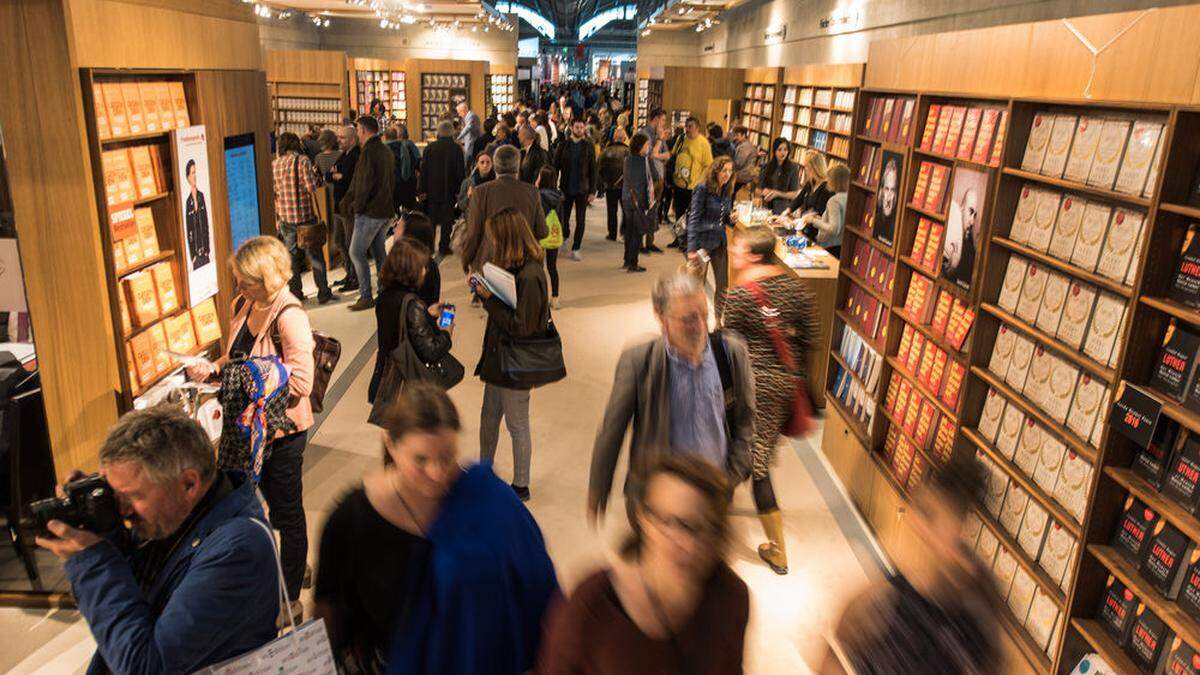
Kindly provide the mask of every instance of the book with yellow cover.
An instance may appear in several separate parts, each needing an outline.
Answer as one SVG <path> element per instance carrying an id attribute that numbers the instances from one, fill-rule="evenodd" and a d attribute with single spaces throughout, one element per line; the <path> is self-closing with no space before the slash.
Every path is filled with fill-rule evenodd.
<path id="1" fill-rule="evenodd" d="M 947 135 L 948 136 L 954 109 L 952 106 L 944 106 L 939 116 L 937 128 L 935 133 L 931 150 L 936 154 L 943 154 L 945 151 Z"/>
<path id="2" fill-rule="evenodd" d="M 929 221 L 925 218 L 921 218 L 918 222 L 917 228 L 910 253 L 910 257 L 915 261 L 921 261 L 923 256 L 928 235 Z"/>
<path id="3" fill-rule="evenodd" d="M 121 239 L 124 243 L 124 250 L 126 261 L 129 267 L 137 265 L 144 261 L 147 257 L 144 253 L 140 237 L 136 230 L 136 217 L 133 221 L 135 229 L 133 235 Z"/>
<path id="4" fill-rule="evenodd" d="M 132 147 L 128 150 L 133 173 L 135 179 L 138 199 L 145 199 L 158 194 L 156 178 L 148 146 L 140 145 Z"/>
<path id="5" fill-rule="evenodd" d="M 131 318 L 137 327 L 142 327 L 150 324 L 160 316 L 158 301 L 153 277 L 148 272 L 139 272 L 123 278 L 122 282 L 131 311 Z"/>
<path id="6" fill-rule="evenodd" d="M 944 213 L 943 204 L 946 184 L 949 171 L 949 166 L 938 164 L 933 166 L 929 181 L 929 186 L 925 196 L 924 209 L 940 214 Z"/>
<path id="7" fill-rule="evenodd" d="M 945 227 L 943 224 L 931 221 L 929 231 L 928 240 L 926 244 L 923 258 L 920 265 L 931 273 L 937 272 L 942 253 L 942 243 Z"/>
<path id="8" fill-rule="evenodd" d="M 935 130 L 938 123 L 939 116 L 939 112 L 943 107 L 938 104 L 931 104 L 928 111 L 927 118 L 922 133 L 922 138 L 919 147 L 925 151 L 930 151 L 932 147 Z"/>
<path id="9" fill-rule="evenodd" d="M 124 244 L 120 239 L 113 242 L 113 264 L 114 270 L 118 275 L 125 271 L 129 266 L 125 256 Z"/>
<path id="10" fill-rule="evenodd" d="M 913 337 L 912 346 L 909 352 L 908 361 L 904 364 L 906 369 L 910 374 L 916 371 L 917 367 L 924 352 L 927 340 L 921 333 L 915 333 Z"/>
<path id="11" fill-rule="evenodd" d="M 221 339 L 221 330 L 215 306 L 214 299 L 208 298 L 192 308 L 190 312 L 195 330 L 198 344 L 206 345 Z"/>
<path id="12" fill-rule="evenodd" d="M 124 293 L 119 293 L 117 294 L 123 334 L 128 334 L 132 329 L 132 322 L 126 299 Z"/>
<path id="13" fill-rule="evenodd" d="M 161 322 L 152 327 L 148 332 L 150 336 L 155 360 L 155 367 L 158 373 L 161 374 L 166 372 L 173 368 L 176 362 L 167 352 L 170 351 L 164 324 Z"/>
<path id="14" fill-rule="evenodd" d="M 108 110 L 103 95 L 103 90 L 102 85 L 94 83 L 92 87 L 93 97 L 93 105 L 98 136 L 102 141 L 112 137 L 112 133 L 109 125 L 108 116 Z"/>
<path id="15" fill-rule="evenodd" d="M 153 82 L 151 86 L 157 105 L 161 130 L 166 131 L 170 130 L 176 127 L 173 100 L 167 82 Z"/>
<path id="16" fill-rule="evenodd" d="M 133 356 L 137 378 L 137 383 L 141 386 L 145 386 L 151 383 L 157 374 L 156 360 L 154 355 L 152 339 L 148 333 L 144 332 L 133 337 L 129 343 Z"/>
<path id="17" fill-rule="evenodd" d="M 987 163 L 991 153 L 991 146 L 995 135 L 997 122 L 1001 112 L 995 108 L 984 109 L 979 125 L 979 130 L 975 142 L 971 160 L 978 163 Z"/>
<path id="18" fill-rule="evenodd" d="M 933 366 L 936 359 L 936 354 L 939 350 L 934 343 L 930 342 L 927 346 L 919 364 L 915 374 L 918 381 L 929 389 L 934 390 L 929 381 L 932 373 Z"/>
<path id="19" fill-rule="evenodd" d="M 946 375 L 946 371 L 948 360 L 948 353 L 938 348 L 935 352 L 932 367 L 928 375 L 928 386 L 932 392 L 940 392 L 942 387 L 943 381 Z"/>
<path id="20" fill-rule="evenodd" d="M 125 102 L 126 111 L 128 116 L 128 127 L 130 135 L 137 135 L 145 132 L 145 124 L 141 99 L 139 90 L 136 82 L 125 82 L 120 85 L 122 95 Z"/>
<path id="21" fill-rule="evenodd" d="M 1005 148 L 1005 144 L 1007 131 L 1006 121 L 1007 117 L 1007 111 L 1000 111 L 996 127 L 996 132 L 988 164 L 995 166 L 999 166 L 1001 161 L 1002 154 Z"/>
<path id="22" fill-rule="evenodd" d="M 157 132 L 161 130 L 160 117 L 158 110 L 158 100 L 153 91 L 153 83 L 147 82 L 139 82 L 138 86 L 146 132 Z"/>
<path id="23" fill-rule="evenodd" d="M 135 387 L 139 385 L 136 367 L 132 349 L 129 343 L 126 343 L 125 348 L 125 353 L 127 372 L 131 387 Z"/>
<path id="24" fill-rule="evenodd" d="M 946 330 L 951 311 L 952 301 L 952 295 L 943 289 L 939 294 L 930 328 L 935 334 L 942 335 Z"/>
<path id="25" fill-rule="evenodd" d="M 945 380 L 940 397 L 943 402 L 953 410 L 957 410 L 963 382 L 966 375 L 966 367 L 960 363 L 955 361 L 949 361 L 946 367 L 946 373 Z"/>
<path id="26" fill-rule="evenodd" d="M 949 129 L 944 143 L 943 154 L 948 156 L 952 156 L 957 152 L 959 143 L 966 114 L 966 108 L 962 106 L 954 106 L 952 109 L 952 115 Z"/>
<path id="27" fill-rule="evenodd" d="M 170 89 L 173 106 L 175 125 L 176 129 L 190 126 L 190 118 L 187 107 L 187 102 L 182 82 L 170 82 L 168 85 Z"/>
<path id="28" fill-rule="evenodd" d="M 111 207 L 108 216 L 111 235 L 113 241 L 123 240 L 137 235 L 137 227 L 132 204 L 127 202 Z M 129 264 L 135 264 L 141 255 L 135 255 L 135 260 L 128 260 Z"/>
<path id="29" fill-rule="evenodd" d="M 128 117 L 120 85 L 115 83 L 106 83 L 100 85 L 108 112 L 107 116 L 111 137 L 121 137 L 129 134 Z"/>
<path id="30" fill-rule="evenodd" d="M 167 261 L 153 265 L 150 269 L 153 279 L 161 313 L 168 314 L 179 308 L 179 302 L 171 263 Z"/>
<path id="31" fill-rule="evenodd" d="M 174 317 L 170 317 L 164 321 L 166 327 L 168 344 L 172 352 L 190 354 L 197 346 L 194 328 L 190 317 L 186 313 Z"/>
<path id="32" fill-rule="evenodd" d="M 160 253 L 152 210 L 148 208 L 139 208 L 134 210 L 134 214 L 137 227 L 137 237 L 140 243 L 142 255 L 144 259 L 152 258 Z"/>
<path id="33" fill-rule="evenodd" d="M 919 447 L 923 449 L 928 447 L 931 433 L 936 413 L 936 409 L 931 402 L 926 401 L 922 406 L 918 416 L 914 434 L 914 439 Z"/>
<path id="34" fill-rule="evenodd" d="M 956 156 L 960 159 L 970 160 L 973 154 L 973 150 L 980 124 L 983 111 L 981 108 L 971 108 L 967 110 Z"/>
<path id="35" fill-rule="evenodd" d="M 110 206 L 134 201 L 138 198 L 131 165 L 127 150 L 118 150 L 106 151 L 102 156 L 102 164 L 105 177 L 106 191 Z"/>
<path id="36" fill-rule="evenodd" d="M 903 330 L 899 348 L 897 352 L 897 360 L 903 363 L 907 361 L 908 354 L 911 348 L 912 338 L 915 331 L 912 327 L 906 325 Z"/>

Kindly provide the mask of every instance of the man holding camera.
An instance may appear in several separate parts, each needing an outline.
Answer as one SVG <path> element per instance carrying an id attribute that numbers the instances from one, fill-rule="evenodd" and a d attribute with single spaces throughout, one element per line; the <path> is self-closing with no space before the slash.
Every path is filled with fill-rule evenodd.
<path id="1" fill-rule="evenodd" d="M 161 407 L 127 413 L 112 430 L 99 452 L 100 471 L 114 493 L 121 517 L 130 524 L 103 535 L 53 520 L 45 526 L 53 536 L 41 536 L 36 541 L 65 561 L 65 569 L 76 599 L 98 645 L 88 673 L 188 673 L 252 650 L 274 639 L 280 604 L 274 548 L 265 531 L 250 519 L 264 520 L 252 483 L 244 474 L 218 471 L 211 444 L 199 425 L 174 408 Z"/>

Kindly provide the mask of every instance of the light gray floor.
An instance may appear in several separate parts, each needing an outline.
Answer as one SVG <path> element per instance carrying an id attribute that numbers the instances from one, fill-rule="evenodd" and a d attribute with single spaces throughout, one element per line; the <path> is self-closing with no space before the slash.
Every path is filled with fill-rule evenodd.
<path id="1" fill-rule="evenodd" d="M 530 509 L 542 528 L 565 590 L 602 564 L 624 533 L 622 505 L 615 502 L 601 532 L 589 530 L 583 513 L 590 448 L 606 400 L 618 354 L 626 342 L 657 330 L 648 299 L 653 279 L 676 268 L 683 258 L 670 248 L 665 255 L 642 256 L 649 273 L 627 274 L 621 270 L 622 244 L 604 241 L 604 209 L 601 201 L 590 210 L 582 263 L 561 257 L 562 307 L 554 315 L 563 337 L 569 375 L 566 381 L 534 391 L 531 407 L 534 450 Z M 821 439 L 819 430 L 807 439 L 781 446 L 774 484 L 785 516 L 791 573 L 781 578 L 759 562 L 754 548 L 763 540 L 747 488 L 738 490 L 734 566 L 752 591 L 752 619 L 747 638 L 747 673 L 800 673 L 822 647 L 824 634 L 848 595 L 878 571 L 873 549 L 814 445 Z M 305 465 L 305 498 L 314 564 L 321 526 L 338 497 L 358 482 L 363 471 L 380 460 L 379 432 L 367 424 L 366 387 L 375 358 L 363 351 L 373 349 L 374 313 L 351 314 L 345 308 L 351 297 L 338 304 L 310 309 L 315 326 L 343 340 L 344 352 L 333 390 L 346 389 L 310 441 Z M 93 648 L 85 623 L 75 613 L 1 609 L 0 630 L 5 646 L 0 652 L 0 671 L 56 673 L 80 672 Z M 461 272 L 452 258 L 442 265 L 444 299 L 460 307 L 454 351 L 471 373 L 480 351 L 484 319 L 482 311 L 470 308 Z M 465 460 L 478 457 L 478 418 L 483 386 L 471 376 L 451 392 L 465 423 L 460 445 Z M 511 448 L 504 430 L 495 468 L 502 478 L 511 479 Z M 660 243 L 670 239 L 660 231 Z"/>

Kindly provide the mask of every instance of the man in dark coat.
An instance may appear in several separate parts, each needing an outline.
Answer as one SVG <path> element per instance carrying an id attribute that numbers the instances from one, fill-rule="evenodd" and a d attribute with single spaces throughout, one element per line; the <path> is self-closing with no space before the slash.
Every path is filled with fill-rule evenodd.
<path id="1" fill-rule="evenodd" d="M 532 185 L 536 183 L 542 168 L 550 164 L 549 154 L 539 144 L 536 131 L 530 125 L 524 125 L 519 128 L 518 133 L 521 155 L 521 162 L 519 174 L 520 180 Z"/>
<path id="2" fill-rule="evenodd" d="M 565 239 L 571 237 L 570 219 L 572 208 L 576 213 L 576 223 L 570 255 L 573 260 L 581 260 L 580 249 L 585 227 L 586 209 L 593 200 L 599 184 L 595 148 L 586 133 L 586 126 L 581 117 L 571 122 L 570 137 L 556 145 L 553 163 L 559 173 L 559 189 L 565 195 L 560 219 Z"/>
<path id="3" fill-rule="evenodd" d="M 353 125 L 347 125 L 338 130 L 338 139 L 341 153 L 325 178 L 333 187 L 334 204 L 339 205 L 349 190 L 360 154 L 356 129 Z M 338 209 L 335 213 L 336 226 L 334 232 L 335 243 L 341 249 L 346 275 L 337 285 L 342 291 L 351 292 L 359 289 L 356 273 L 349 254 L 353 231 L 353 215 Z"/>
<path id="4" fill-rule="evenodd" d="M 451 230 L 454 220 L 454 206 L 459 188 L 467 176 L 463 148 L 454 141 L 454 125 L 448 121 L 441 121 L 437 128 L 437 139 L 425 148 L 418 184 L 418 193 L 425 197 L 426 211 L 436 228 L 442 229 L 437 253 L 442 256 L 451 254 Z"/>

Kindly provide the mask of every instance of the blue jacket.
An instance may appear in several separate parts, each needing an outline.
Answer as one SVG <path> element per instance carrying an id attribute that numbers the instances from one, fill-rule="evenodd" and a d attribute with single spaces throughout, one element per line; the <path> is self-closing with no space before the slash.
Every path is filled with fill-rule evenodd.
<path id="1" fill-rule="evenodd" d="M 134 571 L 142 562 L 135 546 L 123 551 L 113 537 L 84 550 L 69 559 L 64 567 L 80 609 L 98 645 L 87 673 L 189 673 L 260 647 L 277 636 L 275 621 L 279 611 L 279 586 L 273 547 L 262 528 L 249 519 L 264 520 L 264 513 L 256 497 L 253 484 L 241 473 L 228 473 L 235 489 L 212 507 L 166 561 L 147 595 L 141 593 Z"/>
<path id="2" fill-rule="evenodd" d="M 732 209 L 732 196 L 710 194 L 703 182 L 694 189 L 687 217 L 687 251 L 692 252 L 702 249 L 712 251 L 725 245 L 726 241 L 725 227 L 728 223 Z"/>

